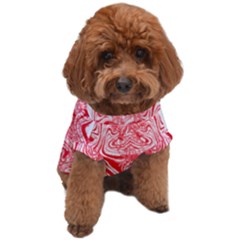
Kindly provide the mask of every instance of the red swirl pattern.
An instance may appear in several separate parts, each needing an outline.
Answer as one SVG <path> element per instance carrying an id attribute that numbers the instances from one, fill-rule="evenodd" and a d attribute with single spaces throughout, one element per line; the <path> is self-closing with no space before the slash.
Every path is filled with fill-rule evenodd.
<path id="1" fill-rule="evenodd" d="M 70 173 L 73 160 L 73 155 L 74 151 L 79 151 L 87 155 L 92 159 L 97 161 L 104 160 L 106 168 L 106 175 L 115 175 L 130 168 L 134 160 L 143 153 L 148 154 L 152 154 L 158 152 L 166 147 L 173 138 L 167 129 L 161 109 L 160 103 L 157 103 L 147 110 L 143 112 L 135 114 L 119 116 L 113 116 L 100 114 L 96 112 L 86 103 L 80 100 L 78 100 L 75 107 L 71 124 L 67 132 L 60 157 L 58 166 L 60 171 L 66 173 Z"/>

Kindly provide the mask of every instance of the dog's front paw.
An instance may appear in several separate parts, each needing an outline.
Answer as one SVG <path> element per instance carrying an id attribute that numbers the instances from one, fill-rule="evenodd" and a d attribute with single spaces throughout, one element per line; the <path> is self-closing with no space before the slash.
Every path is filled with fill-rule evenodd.
<path id="1" fill-rule="evenodd" d="M 68 226 L 68 230 L 74 237 L 78 237 L 78 238 L 87 236 L 88 235 L 92 233 L 93 229 L 93 228 L 88 226 L 84 226 L 69 224 Z"/>
<path id="2" fill-rule="evenodd" d="M 166 203 L 166 205 L 160 205 L 159 207 L 152 209 L 150 209 L 158 213 L 164 213 L 169 211 L 169 207 Z"/>

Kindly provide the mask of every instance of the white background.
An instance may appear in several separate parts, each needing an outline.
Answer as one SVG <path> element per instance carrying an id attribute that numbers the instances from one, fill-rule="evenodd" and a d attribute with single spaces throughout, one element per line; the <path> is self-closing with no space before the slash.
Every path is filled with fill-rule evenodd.
<path id="1" fill-rule="evenodd" d="M 185 73 L 181 84 L 162 101 L 165 117 L 170 131 L 174 137 L 171 148 L 170 173 L 170 213 L 161 215 L 148 211 L 132 197 L 127 197 L 117 193 L 107 193 L 101 217 L 92 235 L 87 239 L 162 239 L 166 240 L 181 239 L 189 240 L 216 239 L 240 240 L 240 172 L 239 138 L 240 134 L 239 94 L 240 68 L 240 8 L 237 0 L 207 0 L 195 1 L 189 0 L 130 1 L 126 2 L 141 6 L 158 16 L 170 39 L 174 44 L 183 63 Z M 1 1 L 0 8 L 0 165 L 0 239 L 6 240 L 13 239 L 74 239 L 66 230 L 66 223 L 63 216 L 64 208 L 64 192 L 56 172 L 56 168 L 65 133 L 69 124 L 76 99 L 68 91 L 61 73 L 63 65 L 73 43 L 85 22 L 100 7 L 117 2 L 113 0 L 93 1 L 25 1 Z"/>

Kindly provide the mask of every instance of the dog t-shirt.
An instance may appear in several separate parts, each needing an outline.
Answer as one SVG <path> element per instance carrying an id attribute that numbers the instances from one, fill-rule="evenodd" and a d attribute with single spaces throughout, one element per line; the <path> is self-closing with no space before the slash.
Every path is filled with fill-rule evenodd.
<path id="1" fill-rule="evenodd" d="M 142 112 L 134 114 L 118 116 L 105 115 L 96 112 L 86 103 L 80 100 L 78 100 L 75 107 L 71 124 L 66 134 L 58 166 L 59 170 L 64 173 L 70 173 L 73 160 L 73 153 L 77 151 L 81 152 L 88 156 L 92 159 L 98 161 L 104 160 L 106 169 L 106 175 L 112 176 L 130 168 L 134 160 L 138 158 L 142 154 L 151 154 L 156 153 L 167 147 L 172 139 L 172 135 L 168 132 L 161 109 L 160 103 L 158 102 L 148 109 Z"/>

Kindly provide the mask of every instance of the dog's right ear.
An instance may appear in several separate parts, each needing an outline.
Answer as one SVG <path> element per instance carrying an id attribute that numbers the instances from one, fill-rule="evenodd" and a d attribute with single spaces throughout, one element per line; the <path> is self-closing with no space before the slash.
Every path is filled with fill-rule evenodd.
<path id="1" fill-rule="evenodd" d="M 63 69 L 63 76 L 67 79 L 67 83 L 68 87 L 72 94 L 76 95 L 77 87 L 78 83 L 80 82 L 84 75 L 83 71 L 84 69 L 83 65 L 84 63 L 84 58 L 83 53 L 81 47 L 81 41 L 79 37 L 75 42 L 70 52 Z"/>
<path id="2" fill-rule="evenodd" d="M 159 73 L 160 80 L 162 84 L 162 88 L 163 95 L 164 95 L 170 92 L 180 81 L 182 77 L 183 73 L 183 69 L 181 65 L 181 62 L 178 57 L 175 49 L 171 42 L 166 37 L 164 47 L 161 55 L 160 68 L 160 75 Z"/>

